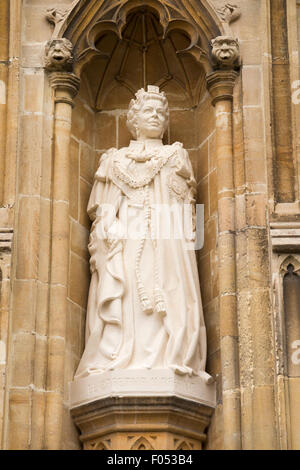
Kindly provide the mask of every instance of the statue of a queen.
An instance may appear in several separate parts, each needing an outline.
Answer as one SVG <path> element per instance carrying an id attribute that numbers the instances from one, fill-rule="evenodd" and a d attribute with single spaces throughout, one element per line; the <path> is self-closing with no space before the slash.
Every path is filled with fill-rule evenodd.
<path id="1" fill-rule="evenodd" d="M 89 247 L 90 255 L 91 280 L 88 303 L 85 349 L 74 379 L 119 369 L 172 369 L 176 374 L 202 377 L 207 383 L 212 378 L 205 372 L 206 352 L 206 337 L 195 252 L 190 246 L 191 241 L 190 232 L 184 226 L 186 220 L 195 221 L 191 211 L 184 210 L 195 206 L 196 184 L 188 154 L 180 142 L 164 146 L 162 139 L 168 125 L 169 115 L 167 98 L 156 86 L 149 86 L 147 90 L 142 89 L 137 92 L 135 100 L 131 100 L 126 123 L 134 138 L 126 148 L 108 150 L 101 158 L 88 205 L 88 213 L 92 221 Z"/>

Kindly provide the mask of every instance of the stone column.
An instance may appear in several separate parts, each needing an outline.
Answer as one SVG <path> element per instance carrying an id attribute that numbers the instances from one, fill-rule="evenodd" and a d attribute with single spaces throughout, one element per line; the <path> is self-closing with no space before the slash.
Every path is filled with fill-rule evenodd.
<path id="1" fill-rule="evenodd" d="M 2 164 L 1 172 L 4 169 L 4 178 L 2 191 L 3 203 L 10 208 L 15 203 L 16 185 L 16 175 L 17 147 L 16 142 L 18 141 L 19 109 L 20 64 L 21 48 L 21 28 L 20 26 L 22 14 L 22 3 L 17 0 L 11 0 L 8 2 L 1 2 L 1 8 L 0 12 L 1 20 L 1 37 L 6 28 L 2 23 L 8 20 L 7 26 L 9 29 L 9 35 L 7 55 L 7 76 L 5 80 L 6 84 L 5 96 L 6 102 L 5 126 L 6 138 L 1 149 L 4 152 L 5 160 Z M 0 48 L 5 47 L 5 41 L 1 43 Z M 0 65 L 5 65 L 5 61 Z"/>
<path id="2" fill-rule="evenodd" d="M 52 201 L 51 259 L 50 272 L 50 289 L 49 312 L 48 342 L 47 379 L 47 392 L 45 426 L 45 448 L 50 449 L 59 449 L 62 440 L 60 430 L 62 430 L 63 402 L 64 390 L 64 365 L 66 326 L 69 257 L 69 154 L 73 99 L 79 90 L 79 78 L 72 73 L 73 58 L 72 53 L 72 44 L 66 39 L 57 39 L 48 43 L 46 50 L 46 70 L 50 73 L 49 77 L 50 83 L 54 90 L 55 109 L 54 118 L 54 141 Z"/>
<path id="3" fill-rule="evenodd" d="M 239 68 L 239 47 L 236 40 L 226 37 L 218 37 L 212 43 L 213 47 L 212 54 L 214 71 L 207 76 L 207 86 L 212 98 L 212 103 L 215 107 L 216 123 L 216 149 L 218 181 L 218 232 L 219 288 L 220 302 L 219 306 L 220 318 L 220 335 L 222 374 L 222 386 L 224 429 L 224 449 L 241 449 L 240 402 L 239 373 L 238 329 L 236 288 L 236 258 L 235 235 L 235 196 L 233 146 L 233 91 Z"/>

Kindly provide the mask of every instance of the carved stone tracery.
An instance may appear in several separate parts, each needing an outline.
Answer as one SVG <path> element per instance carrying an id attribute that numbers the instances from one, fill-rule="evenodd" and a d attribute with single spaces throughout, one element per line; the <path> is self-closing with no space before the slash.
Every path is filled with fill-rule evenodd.
<path id="1" fill-rule="evenodd" d="M 192 401 L 186 401 L 173 396 L 165 397 L 114 397 L 96 401 L 82 406 L 73 408 L 71 412 L 75 423 L 81 430 L 81 439 L 84 450 L 201 450 L 205 439 L 205 431 L 210 421 L 210 417 L 213 410 L 205 405 L 199 405 Z"/>
<path id="2" fill-rule="evenodd" d="M 143 436 L 142 436 L 135 440 L 135 441 L 131 447 L 130 450 L 154 450 L 154 448 L 151 444 L 148 439 Z"/>
<path id="3" fill-rule="evenodd" d="M 273 301 L 275 316 L 275 338 L 276 364 L 277 374 L 282 376 L 287 375 L 286 338 L 286 319 L 284 293 L 284 279 L 290 272 L 299 276 L 300 272 L 300 257 L 299 250 L 300 228 L 299 222 L 271 222 L 270 229 L 271 241 L 273 250 L 272 263 L 272 269 Z"/>
<path id="4" fill-rule="evenodd" d="M 204 71 L 202 66 L 192 54 L 196 54 L 196 49 L 186 50 L 190 45 L 190 38 L 182 27 L 182 23 L 173 23 L 165 33 L 159 17 L 155 11 L 150 9 L 142 9 L 128 13 L 126 25 L 124 24 L 121 37 L 110 29 L 103 31 L 95 42 L 96 49 L 102 53 L 94 56 L 86 69 L 86 74 L 92 75 L 92 67 L 96 66 L 99 71 L 98 83 L 93 92 L 96 96 L 95 108 L 99 109 L 105 109 L 106 97 L 114 93 L 116 89 L 124 95 L 121 105 L 122 108 L 133 97 L 136 90 L 150 83 L 159 87 L 168 93 L 169 100 L 173 101 L 175 105 L 180 105 L 178 97 L 184 95 L 185 102 L 192 106 L 198 103 L 204 89 Z M 187 24 L 192 35 L 191 25 Z M 105 26 L 101 23 L 101 28 Z"/>
<path id="5" fill-rule="evenodd" d="M 94 101 L 90 106 L 97 110 L 110 109 L 105 107 L 106 96 L 116 95 L 121 96 L 115 106 L 116 109 L 124 108 L 123 104 L 133 97 L 136 90 L 150 83 L 167 91 L 170 105 L 178 106 L 182 104 L 178 102 L 179 96 L 184 96 L 186 105 L 192 107 L 197 105 L 205 92 L 205 75 L 213 70 L 211 63 L 211 39 L 229 32 L 226 21 L 230 22 L 236 17 L 237 11 L 234 5 L 226 4 L 220 17 L 206 0 L 200 2 L 176 0 L 148 0 L 144 2 L 137 0 L 89 0 L 80 0 L 73 3 L 70 11 L 48 10 L 47 19 L 56 26 L 52 38 L 66 37 L 73 42 L 76 59 L 73 72 L 80 77 L 82 70 L 89 77 L 90 93 Z M 97 78 L 90 79 L 96 68 L 99 72 Z M 134 66 L 131 57 L 135 54 Z"/>
<path id="6" fill-rule="evenodd" d="M 180 75 L 174 73 L 167 62 L 159 64 L 164 69 L 161 77 L 149 77 L 146 73 L 147 64 L 145 58 L 154 41 L 158 43 L 164 61 L 169 56 L 168 41 L 172 44 L 179 63 L 183 66 L 185 75 L 189 75 L 185 63 L 185 56 L 191 57 L 208 73 L 215 69 L 238 69 L 240 65 L 238 41 L 230 37 L 229 23 L 237 19 L 241 13 L 238 6 L 228 3 L 217 11 L 222 21 L 217 32 L 211 16 L 212 11 L 209 12 L 205 1 L 201 2 L 201 15 L 197 17 L 194 10 L 196 6 L 193 1 L 185 2 L 184 9 L 181 0 L 174 1 L 162 0 L 148 0 L 141 5 L 139 0 L 99 1 L 78 0 L 73 2 L 70 10 L 62 11 L 55 9 L 48 9 L 47 18 L 49 22 L 55 25 L 52 44 L 56 49 L 53 55 L 53 48 L 47 51 L 46 64 L 48 70 L 52 67 L 65 67 L 64 61 L 71 67 L 72 57 L 67 58 L 68 43 L 58 43 L 61 36 L 71 39 L 76 52 L 75 73 L 79 76 L 82 69 L 94 58 L 98 59 L 98 68 L 102 62 L 105 70 L 113 68 L 112 74 L 106 74 L 107 83 L 113 81 L 123 84 L 131 93 L 150 82 L 162 88 L 168 81 L 173 80 L 177 81 L 178 85 L 184 88 L 187 95 L 195 88 L 195 84 L 189 88 L 188 84 L 182 82 Z M 136 47 L 141 51 L 143 66 L 143 76 L 142 83 L 131 83 L 124 70 L 131 47 Z M 102 96 L 105 85 L 105 79 L 103 75 L 98 86 L 97 96 Z M 142 24 L 137 38 L 136 32 L 139 20 Z M 116 55 L 116 61 L 121 65 L 118 70 L 113 62 Z M 213 30 L 218 33 L 217 37 L 209 36 Z M 84 17 L 88 13 L 88 21 L 79 20 Z M 134 24 L 129 28 L 131 18 L 134 18 Z M 179 33 L 182 37 L 179 45 L 177 37 Z M 123 46 L 123 52 L 118 49 L 121 42 Z M 96 108 L 101 109 L 101 103 L 96 104 Z M 211 22 L 211 32 L 207 26 Z M 58 45 L 62 46 L 59 51 Z M 188 81 L 192 78 L 187 76 Z"/>
<path id="7" fill-rule="evenodd" d="M 189 40 L 189 44 L 183 49 L 176 52 L 180 54 L 190 54 L 196 58 L 199 62 L 208 65 L 208 56 L 209 48 L 207 44 L 204 40 L 203 34 L 194 22 L 193 18 L 183 12 L 175 2 L 149 0 L 142 5 L 141 2 L 134 0 L 120 2 L 112 1 L 108 3 L 104 2 L 94 10 L 94 16 L 85 30 L 84 34 L 79 39 L 75 38 L 75 46 L 78 52 L 77 56 L 78 64 L 78 69 L 95 55 L 100 55 L 103 59 L 108 58 L 107 52 L 97 48 L 97 40 L 108 30 L 121 40 L 130 15 L 138 10 L 154 14 L 158 16 L 160 25 L 162 26 L 161 39 L 164 41 L 171 32 L 180 30 L 184 32 Z"/>
<path id="8" fill-rule="evenodd" d="M 289 272 L 289 266 L 292 265 L 294 273 L 300 273 L 300 256 L 298 255 L 288 255 L 281 264 L 280 268 L 280 272 L 283 276 Z"/>

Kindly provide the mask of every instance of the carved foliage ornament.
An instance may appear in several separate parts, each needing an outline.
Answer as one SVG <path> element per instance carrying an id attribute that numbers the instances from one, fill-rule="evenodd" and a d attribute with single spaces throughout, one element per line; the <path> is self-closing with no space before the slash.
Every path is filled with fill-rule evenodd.
<path id="1" fill-rule="evenodd" d="M 228 36 L 219 36 L 211 41 L 212 49 L 212 65 L 215 70 L 226 70 L 231 69 L 238 70 L 240 67 L 240 53 L 238 40 Z"/>
<path id="2" fill-rule="evenodd" d="M 49 9 L 48 9 L 46 14 L 46 18 L 50 24 L 54 25 L 54 28 L 57 28 L 62 22 L 65 18 L 69 10 L 60 10 L 55 8 L 51 8 Z M 54 30 L 53 35 L 55 35 L 55 31 Z"/>
<path id="3" fill-rule="evenodd" d="M 73 45 L 69 40 L 65 38 L 55 39 L 50 41 L 46 44 L 45 55 L 45 67 L 47 71 L 51 71 L 70 72 L 73 70 L 73 64 L 74 60 L 73 53 Z"/>
<path id="4" fill-rule="evenodd" d="M 52 36 L 53 39 L 59 37 L 59 33 L 60 29 L 61 28 L 63 23 L 66 19 L 68 15 L 74 8 L 79 2 L 81 0 L 74 0 L 68 9 L 48 8 L 46 14 L 46 18 L 50 24 L 51 24 L 55 27 L 54 28 Z"/>
<path id="5" fill-rule="evenodd" d="M 222 8 L 217 10 L 220 16 L 223 21 L 229 24 L 236 20 L 241 16 L 241 12 L 240 8 L 236 5 L 230 4 L 231 3 L 226 3 Z"/>

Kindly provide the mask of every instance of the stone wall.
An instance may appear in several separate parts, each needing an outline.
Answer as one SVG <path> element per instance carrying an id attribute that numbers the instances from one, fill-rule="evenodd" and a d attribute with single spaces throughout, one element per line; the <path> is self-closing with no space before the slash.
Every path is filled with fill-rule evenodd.
<path id="1" fill-rule="evenodd" d="M 64 438 L 62 446 L 66 449 L 79 447 L 77 432 L 70 417 L 68 407 L 68 384 L 73 378 L 84 348 L 85 330 L 85 322 L 88 291 L 90 278 L 88 245 L 90 222 L 87 212 L 87 205 L 92 186 L 97 160 L 94 150 L 95 126 L 95 114 L 88 104 L 86 98 L 85 82 L 82 82 L 80 94 L 76 98 L 72 115 L 72 122 L 70 152 L 70 241 L 68 303 L 65 367 L 65 410 L 63 434 Z"/>

